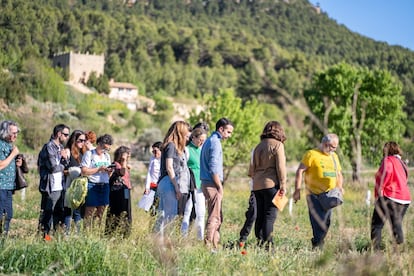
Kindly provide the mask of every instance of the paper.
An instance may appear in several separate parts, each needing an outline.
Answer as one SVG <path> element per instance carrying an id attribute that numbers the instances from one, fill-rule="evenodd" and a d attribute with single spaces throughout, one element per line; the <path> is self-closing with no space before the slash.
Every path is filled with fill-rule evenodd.
<path id="1" fill-rule="evenodd" d="M 280 210 L 278 211 L 283 211 L 284 208 L 288 202 L 288 199 L 285 194 L 281 195 L 279 190 L 274 197 L 272 201 L 275 206 Z"/>
<path id="2" fill-rule="evenodd" d="M 155 191 L 151 190 L 150 191 L 148 194 L 144 194 L 140 201 L 138 203 L 138 207 L 144 209 L 145 211 L 149 211 L 153 203 L 155 194 Z"/>

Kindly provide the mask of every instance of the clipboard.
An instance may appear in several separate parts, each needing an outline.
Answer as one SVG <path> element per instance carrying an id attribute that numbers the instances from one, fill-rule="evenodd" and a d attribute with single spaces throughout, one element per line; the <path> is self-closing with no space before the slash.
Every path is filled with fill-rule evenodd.
<path id="1" fill-rule="evenodd" d="M 277 207 L 279 211 L 283 211 L 284 208 L 288 202 L 288 199 L 286 195 L 285 194 L 281 195 L 279 190 L 276 194 L 272 200 L 272 203 Z"/>

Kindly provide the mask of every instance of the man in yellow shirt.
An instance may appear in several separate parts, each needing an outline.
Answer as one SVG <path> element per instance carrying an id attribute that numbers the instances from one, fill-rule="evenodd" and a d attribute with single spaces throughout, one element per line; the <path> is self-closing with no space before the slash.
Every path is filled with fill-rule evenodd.
<path id="1" fill-rule="evenodd" d="M 295 183 L 295 191 L 292 198 L 297 202 L 300 198 L 300 192 L 302 183 L 303 173 L 305 174 L 306 197 L 309 211 L 309 215 L 313 233 L 312 244 L 312 248 L 323 248 L 324 240 L 329 229 L 332 209 L 325 210 L 322 206 L 318 196 L 336 187 L 337 187 L 343 192 L 342 184 L 343 178 L 341 171 L 341 166 L 337 155 L 335 152 L 339 144 L 339 137 L 335 134 L 327 134 L 322 139 L 318 148 L 310 150 L 305 153 L 299 166 L 296 172 Z"/>

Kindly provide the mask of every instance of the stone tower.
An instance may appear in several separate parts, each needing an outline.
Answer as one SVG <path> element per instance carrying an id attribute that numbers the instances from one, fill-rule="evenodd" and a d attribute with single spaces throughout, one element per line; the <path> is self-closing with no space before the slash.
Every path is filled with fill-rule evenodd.
<path id="1" fill-rule="evenodd" d="M 74 83 L 86 83 L 91 73 L 95 72 L 97 76 L 103 75 L 104 71 L 104 55 L 85 54 L 75 53 L 71 51 L 65 53 L 55 54 L 53 58 L 53 67 L 59 67 L 68 71 L 68 81 Z"/>

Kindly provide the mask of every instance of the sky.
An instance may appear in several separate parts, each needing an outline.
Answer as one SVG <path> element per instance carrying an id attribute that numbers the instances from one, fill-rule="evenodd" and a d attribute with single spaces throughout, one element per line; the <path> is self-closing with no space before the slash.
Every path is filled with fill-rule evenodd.
<path id="1" fill-rule="evenodd" d="M 322 11 L 328 14 L 330 18 L 336 20 L 337 23 L 345 25 L 350 30 L 378 41 L 386 42 L 391 45 L 399 45 L 414 51 L 414 0 L 391 0 L 387 1 L 383 0 L 312 0 L 311 3 L 314 4 L 318 3 Z"/>

